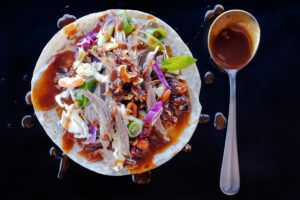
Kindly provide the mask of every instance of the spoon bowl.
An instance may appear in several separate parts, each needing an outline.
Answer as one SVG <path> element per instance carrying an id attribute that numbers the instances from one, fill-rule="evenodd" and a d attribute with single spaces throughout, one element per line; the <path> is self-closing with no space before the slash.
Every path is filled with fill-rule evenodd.
<path id="1" fill-rule="evenodd" d="M 233 10 L 229 10 L 223 13 L 216 18 L 210 27 L 208 34 L 208 48 L 210 55 L 216 64 L 220 67 L 224 69 L 228 69 L 228 67 L 226 67 L 221 63 L 219 61 L 213 53 L 212 48 L 212 42 L 213 40 L 221 31 L 230 26 L 235 25 L 242 27 L 247 33 L 249 37 L 251 45 L 251 50 L 250 54 L 251 54 L 247 61 L 243 65 L 238 67 L 238 69 L 240 69 L 247 65 L 253 58 L 257 51 L 259 45 L 260 39 L 260 28 L 258 23 L 255 17 L 248 12 L 243 10 L 235 9 Z"/>

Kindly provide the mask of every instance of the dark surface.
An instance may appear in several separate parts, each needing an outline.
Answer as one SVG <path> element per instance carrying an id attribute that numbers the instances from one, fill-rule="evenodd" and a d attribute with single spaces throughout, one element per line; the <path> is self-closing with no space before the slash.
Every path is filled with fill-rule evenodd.
<path id="1" fill-rule="evenodd" d="M 30 199 L 34 196 L 39 196 L 43 199 L 66 199 L 81 198 L 89 199 L 93 195 L 93 199 L 157 199 L 163 196 L 172 199 L 299 199 L 300 167 L 299 155 L 300 151 L 300 128 L 299 123 L 300 103 L 299 26 L 299 17 L 300 4 L 295 1 L 210 1 L 185 1 L 162 4 L 162 1 L 103 1 L 97 0 L 89 2 L 85 0 L 76 2 L 64 1 L 39 2 L 15 1 L 8 1 L 0 6 L 0 31 L 1 57 L 0 86 L 2 93 L 1 97 L 0 140 L 1 157 L 0 162 L 0 199 L 11 199 L 19 195 L 24 199 Z M 219 175 L 225 136 L 225 130 L 219 131 L 214 128 L 212 120 L 205 124 L 200 123 L 190 143 L 193 152 L 181 152 L 169 162 L 152 171 L 152 182 L 148 185 L 138 185 L 132 182 L 130 176 L 120 177 L 109 177 L 94 173 L 72 162 L 68 172 L 63 180 L 56 179 L 59 164 L 59 160 L 49 156 L 49 149 L 53 144 L 37 121 L 34 128 L 24 129 L 21 125 L 22 116 L 34 113 L 32 107 L 25 104 L 25 93 L 30 90 L 30 81 L 35 64 L 44 46 L 58 30 L 56 26 L 57 19 L 66 13 L 80 17 L 90 13 L 111 8 L 129 8 L 149 12 L 160 18 L 176 29 L 198 60 L 197 64 L 202 78 L 207 71 L 212 71 L 216 77 L 211 85 L 202 85 L 200 98 L 203 108 L 203 113 L 209 114 L 212 119 L 216 112 L 222 112 L 226 117 L 228 110 L 229 88 L 227 75 L 212 67 L 203 35 L 194 40 L 208 5 L 212 6 L 220 2 L 226 9 L 239 8 L 251 12 L 257 19 L 261 27 L 261 41 L 257 54 L 250 64 L 237 75 L 237 124 L 241 182 L 240 192 L 235 197 L 227 197 L 219 191 Z"/>

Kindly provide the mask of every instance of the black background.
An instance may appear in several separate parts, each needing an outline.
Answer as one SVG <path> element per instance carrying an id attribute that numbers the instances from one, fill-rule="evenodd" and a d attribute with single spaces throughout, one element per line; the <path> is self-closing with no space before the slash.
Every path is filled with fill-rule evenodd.
<path id="1" fill-rule="evenodd" d="M 186 1 L 118 1 L 83 0 L 79 1 L 40 1 L 36 2 L 22 1 L 5 1 L 0 7 L 0 87 L 1 91 L 0 146 L 0 196 L 10 200 L 18 196 L 28 200 L 35 196 L 39 196 L 44 199 L 71 199 L 75 198 L 96 199 L 158 199 L 162 197 L 170 199 L 300 199 L 299 189 L 300 183 L 299 160 L 300 146 L 300 108 L 299 17 L 300 3 L 295 1 Z M 215 74 L 215 81 L 210 85 L 202 84 L 200 99 L 204 112 L 210 115 L 212 119 L 208 124 L 199 124 L 190 142 L 193 151 L 189 153 L 181 152 L 167 163 L 152 171 L 152 182 L 148 185 L 136 185 L 131 180 L 131 176 L 111 177 L 96 174 L 72 162 L 68 172 L 63 180 L 56 179 L 59 161 L 49 155 L 49 150 L 53 143 L 36 120 L 36 127 L 28 129 L 21 128 L 21 120 L 24 115 L 33 114 L 33 107 L 25 105 L 24 96 L 30 89 L 30 81 L 35 64 L 44 46 L 58 30 L 56 23 L 58 18 L 67 13 L 80 17 L 90 13 L 105 10 L 112 8 L 121 8 L 136 9 L 150 13 L 160 18 L 177 30 L 179 34 L 188 45 L 196 58 L 201 77 L 209 70 Z M 236 8 L 247 10 L 257 18 L 261 28 L 261 41 L 257 54 L 248 66 L 238 73 L 237 82 L 237 123 L 241 184 L 240 192 L 236 196 L 230 197 L 223 195 L 219 189 L 219 175 L 225 136 L 225 131 L 217 131 L 212 124 L 215 112 L 222 112 L 226 117 L 228 112 L 229 87 L 227 75 L 211 65 L 204 34 L 200 34 L 198 38 L 193 39 L 197 33 L 208 5 L 213 6 L 217 3 L 222 4 L 226 10 Z M 6 126 L 11 122 L 12 128 Z"/>

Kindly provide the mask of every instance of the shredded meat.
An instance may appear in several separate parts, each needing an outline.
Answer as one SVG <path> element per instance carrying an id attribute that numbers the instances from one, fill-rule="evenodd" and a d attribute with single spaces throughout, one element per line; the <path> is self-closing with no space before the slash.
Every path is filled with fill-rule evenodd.
<path id="1" fill-rule="evenodd" d="M 143 73 L 145 82 L 145 86 L 147 93 L 147 97 L 146 101 L 147 107 L 147 111 L 149 111 L 153 106 L 156 102 L 155 94 L 152 87 L 151 83 L 151 79 L 152 67 L 151 65 L 147 65 Z M 167 133 L 165 129 L 162 124 L 160 117 L 155 123 L 154 126 L 157 131 L 162 134 L 165 140 L 169 141 L 169 136 L 168 138 Z"/>
<path id="2" fill-rule="evenodd" d="M 112 116 L 108 106 L 104 100 L 96 95 L 86 91 L 81 91 L 83 95 L 84 95 L 89 99 L 89 103 L 87 104 L 91 104 L 91 107 L 87 109 L 89 109 L 89 113 L 99 121 L 100 125 L 100 137 L 101 139 L 105 137 L 106 134 L 109 138 L 111 138 L 110 134 L 112 129 Z M 106 147 L 107 149 L 107 142 L 102 142 L 104 148 Z M 83 112 L 86 113 L 88 112 Z"/>
<path id="3" fill-rule="evenodd" d="M 130 153 L 129 144 L 128 129 L 118 110 L 116 109 L 115 113 L 114 111 L 116 126 L 116 132 L 120 135 L 124 149 L 127 155 L 129 156 L 131 155 Z"/>

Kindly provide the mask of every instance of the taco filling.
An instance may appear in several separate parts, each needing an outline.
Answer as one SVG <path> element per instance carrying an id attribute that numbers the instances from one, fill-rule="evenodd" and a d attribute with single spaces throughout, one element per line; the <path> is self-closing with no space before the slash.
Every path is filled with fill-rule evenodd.
<path id="1" fill-rule="evenodd" d="M 149 17 L 142 25 L 138 25 L 125 12 L 121 15 L 110 12 L 100 17 L 94 28 L 89 32 L 78 37 L 61 51 L 52 56 L 45 71 L 44 71 L 34 87 L 32 93 L 32 98 L 35 109 L 41 111 L 56 109 L 60 125 L 64 128 L 62 139 L 62 150 L 68 154 L 76 144 L 81 148 L 76 154 L 83 157 L 90 162 L 105 162 L 106 155 L 112 154 L 112 167 L 117 171 L 126 168 L 132 173 L 140 173 L 156 167 L 152 162 L 154 156 L 176 142 L 181 133 L 188 124 L 190 112 L 192 108 L 187 84 L 181 70 L 193 64 L 197 59 L 184 55 L 173 57 L 171 47 L 164 42 L 168 36 L 163 27 L 159 25 L 153 17 Z M 64 28 L 69 30 L 72 24 Z"/>

